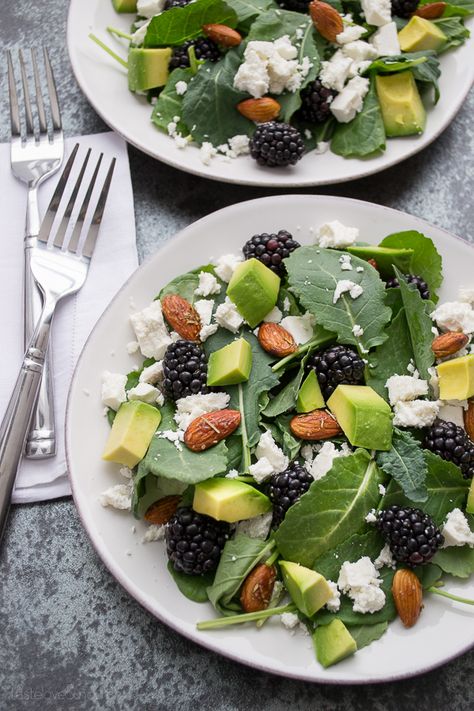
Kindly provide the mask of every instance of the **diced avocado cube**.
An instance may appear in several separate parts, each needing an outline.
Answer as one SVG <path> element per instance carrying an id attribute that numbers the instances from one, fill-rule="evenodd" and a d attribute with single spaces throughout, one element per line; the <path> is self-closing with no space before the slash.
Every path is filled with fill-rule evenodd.
<path id="1" fill-rule="evenodd" d="M 313 634 L 313 641 L 317 658 L 320 664 L 325 668 L 330 666 L 353 654 L 357 651 L 357 646 L 356 642 L 342 621 L 336 618 L 327 625 L 319 625 Z"/>
<path id="2" fill-rule="evenodd" d="M 311 370 L 301 385 L 298 395 L 296 409 L 298 413 L 306 413 L 316 409 L 324 408 L 325 403 L 315 371 Z"/>
<path id="3" fill-rule="evenodd" d="M 277 302 L 280 285 L 280 278 L 257 259 L 253 258 L 241 263 L 235 270 L 227 289 L 227 296 L 235 305 L 240 314 L 247 322 L 251 328 L 255 328 L 273 308 Z"/>
<path id="4" fill-rule="evenodd" d="M 437 372 L 439 380 L 440 399 L 445 400 L 463 400 L 474 396 L 474 354 L 465 355 L 442 363 L 437 366 Z"/>
<path id="5" fill-rule="evenodd" d="M 415 15 L 409 21 L 398 33 L 399 44 L 402 52 L 412 52 L 428 50 L 438 50 L 446 44 L 447 40 L 446 35 L 433 22 Z"/>
<path id="6" fill-rule="evenodd" d="M 390 278 L 394 276 L 393 265 L 395 264 L 400 271 L 405 274 L 411 272 L 411 263 L 414 251 L 413 249 L 396 248 L 392 248 L 377 246 L 350 246 L 345 249 L 351 254 L 365 260 L 373 259 L 376 261 L 378 270 L 382 277 Z"/>
<path id="7" fill-rule="evenodd" d="M 471 480 L 470 488 L 468 494 L 466 506 L 466 512 L 470 514 L 474 514 L 474 479 Z"/>
<path id="8" fill-rule="evenodd" d="M 286 561 L 278 561 L 283 578 L 284 584 L 292 600 L 296 606 L 302 613 L 308 617 L 312 617 L 315 613 L 325 605 L 332 596 L 332 591 L 325 578 L 314 570 L 305 567 L 297 563 Z"/>
<path id="9" fill-rule="evenodd" d="M 392 421 L 393 415 L 388 403 L 369 386 L 347 385 L 338 385 L 328 400 L 327 405 L 337 420 L 344 433 L 352 445 L 370 449 L 387 451 L 391 448 L 393 426 Z"/>
<path id="10" fill-rule="evenodd" d="M 113 5 L 116 12 L 121 13 L 137 13 L 137 0 L 112 0 Z"/>
<path id="11" fill-rule="evenodd" d="M 271 510 L 272 506 L 269 498 L 253 487 L 243 482 L 222 478 L 215 478 L 196 483 L 193 502 L 193 509 L 197 512 L 211 517 L 219 521 L 225 521 L 231 523 L 255 517 Z"/>
<path id="12" fill-rule="evenodd" d="M 132 91 L 146 91 L 150 89 L 160 87 L 165 85 L 168 79 L 169 71 L 168 67 L 172 52 L 171 48 L 155 48 L 151 49 L 137 48 L 130 48 L 128 56 L 128 88 Z"/>
<path id="13" fill-rule="evenodd" d="M 207 383 L 210 386 L 216 386 L 233 385 L 247 381 L 250 375 L 252 364 L 252 352 L 250 344 L 243 338 L 236 340 L 224 347 L 212 353 L 209 357 Z"/>
<path id="14" fill-rule="evenodd" d="M 379 99 L 386 135 L 390 137 L 419 134 L 424 131 L 426 120 L 426 113 L 412 72 L 408 71 L 384 75 L 375 76 L 377 94 Z"/>
<path id="15" fill-rule="evenodd" d="M 133 468 L 145 455 L 153 436 L 161 421 L 161 412 L 156 408 L 140 401 L 131 401 L 122 404 L 117 412 L 102 456 L 103 460 L 112 461 Z"/>

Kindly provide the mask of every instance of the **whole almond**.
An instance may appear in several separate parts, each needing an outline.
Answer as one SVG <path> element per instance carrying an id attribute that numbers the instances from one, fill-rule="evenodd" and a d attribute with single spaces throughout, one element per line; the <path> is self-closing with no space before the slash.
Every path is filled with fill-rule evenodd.
<path id="1" fill-rule="evenodd" d="M 464 426 L 467 434 L 470 439 L 474 441 L 474 399 L 470 398 L 468 401 L 468 405 L 467 409 L 463 410 L 463 416 Z"/>
<path id="2" fill-rule="evenodd" d="M 262 348 L 268 353 L 279 358 L 285 357 L 297 351 L 297 345 L 292 335 L 284 328 L 280 325 L 275 323 L 264 323 L 259 327 L 258 340 Z"/>
<path id="3" fill-rule="evenodd" d="M 396 608 L 399 616 L 404 626 L 408 628 L 413 626 L 419 618 L 423 605 L 422 601 L 423 595 L 421 583 L 416 575 L 413 571 L 406 569 L 400 569 L 395 573 L 392 584 L 392 592 Z"/>
<path id="4" fill-rule="evenodd" d="M 258 123 L 262 123 L 273 120 L 279 115 L 281 107 L 279 103 L 274 99 L 269 97 L 256 98 L 243 100 L 236 106 L 237 110 L 245 117 Z"/>
<path id="5" fill-rule="evenodd" d="M 202 415 L 193 420 L 186 430 L 184 436 L 184 442 L 189 449 L 196 452 L 200 452 L 213 446 L 233 433 L 239 425 L 241 420 L 241 415 L 239 411 L 235 410 L 226 409 Z"/>
<path id="6" fill-rule="evenodd" d="M 317 409 L 305 414 L 294 416 L 290 422 L 290 429 L 293 435 L 301 439 L 318 441 L 334 437 L 342 433 L 342 431 L 336 419 L 330 413 L 323 409 Z"/>
<path id="7" fill-rule="evenodd" d="M 181 497 L 177 495 L 171 495 L 162 498 L 152 504 L 147 510 L 144 516 L 145 520 L 152 524 L 160 525 L 161 524 L 166 524 L 171 518 L 177 510 Z"/>
<path id="8" fill-rule="evenodd" d="M 233 47 L 237 46 L 241 43 L 242 39 L 241 35 L 235 30 L 225 25 L 219 24 L 205 24 L 202 28 L 205 34 L 216 43 L 224 47 Z"/>
<path id="9" fill-rule="evenodd" d="M 336 42 L 337 35 L 343 32 L 344 28 L 342 17 L 337 10 L 327 3 L 314 0 L 309 3 L 309 11 L 314 25 L 321 35 L 330 42 Z"/>
<path id="10" fill-rule="evenodd" d="M 161 300 L 162 310 L 166 319 L 173 329 L 184 339 L 190 341 L 198 341 L 201 328 L 201 320 L 195 308 L 185 299 L 178 295 L 172 294 L 166 296 Z"/>
<path id="11" fill-rule="evenodd" d="M 435 2 L 424 5 L 420 7 L 415 11 L 414 15 L 421 17 L 425 19 L 431 20 L 439 18 L 443 15 L 444 11 L 448 4 L 444 2 Z"/>
<path id="12" fill-rule="evenodd" d="M 241 588 L 240 601 L 244 612 L 255 612 L 263 610 L 267 608 L 270 602 L 276 578 L 276 570 L 273 565 L 259 564 L 251 571 L 245 580 Z"/>
<path id="13" fill-rule="evenodd" d="M 378 271 L 378 265 L 375 259 L 371 258 L 367 260 L 368 264 L 369 264 L 373 267 Z"/>
<path id="14" fill-rule="evenodd" d="M 453 332 L 446 332 L 436 337 L 433 341 L 431 347 L 436 358 L 441 358 L 453 355 L 466 345 L 469 341 L 469 337 L 463 333 Z"/>

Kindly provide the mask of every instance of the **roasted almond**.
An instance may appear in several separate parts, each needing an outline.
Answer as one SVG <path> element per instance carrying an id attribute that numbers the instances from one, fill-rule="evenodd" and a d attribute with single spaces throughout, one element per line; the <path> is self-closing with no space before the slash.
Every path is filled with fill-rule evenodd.
<path id="1" fill-rule="evenodd" d="M 474 399 L 470 398 L 468 401 L 468 405 L 467 409 L 463 410 L 463 416 L 464 426 L 467 434 L 470 439 L 474 441 Z"/>
<path id="2" fill-rule="evenodd" d="M 289 355 L 297 351 L 297 345 L 293 337 L 285 328 L 278 324 L 274 323 L 264 323 L 259 327 L 258 340 L 262 348 L 268 353 L 276 357 L 281 358 Z"/>
<path id="3" fill-rule="evenodd" d="M 293 435 L 302 439 L 316 441 L 327 439 L 339 435 L 342 431 L 336 419 L 330 413 L 323 409 L 318 409 L 305 414 L 294 416 L 290 422 L 290 429 Z"/>
<path id="4" fill-rule="evenodd" d="M 419 618 L 423 605 L 422 601 L 423 595 L 421 583 L 416 575 L 413 571 L 406 569 L 400 569 L 395 573 L 392 584 L 392 592 L 396 608 L 399 616 L 404 626 L 408 628 L 413 626 Z"/>
<path id="5" fill-rule="evenodd" d="M 263 610 L 267 608 L 270 602 L 276 578 L 276 570 L 273 565 L 259 564 L 251 571 L 245 580 L 241 588 L 240 601 L 244 612 L 255 612 Z"/>
<path id="6" fill-rule="evenodd" d="M 165 296 L 161 301 L 162 310 L 166 319 L 173 329 L 184 339 L 190 341 L 198 341 L 201 328 L 201 323 L 199 315 L 192 305 L 185 299 L 178 295 L 173 294 Z"/>
<path id="7" fill-rule="evenodd" d="M 448 4 L 444 2 L 435 2 L 424 5 L 420 7 L 415 11 L 414 15 L 421 17 L 428 20 L 431 20 L 439 18 L 443 15 L 444 11 Z"/>
<path id="8" fill-rule="evenodd" d="M 207 24 L 202 27 L 205 34 L 216 43 L 224 47 L 233 47 L 237 46 L 241 43 L 242 39 L 241 35 L 235 30 L 225 25 L 219 24 Z"/>
<path id="9" fill-rule="evenodd" d="M 343 32 L 344 28 L 342 17 L 338 11 L 330 5 L 324 2 L 317 0 L 313 0 L 309 5 L 309 11 L 314 25 L 321 35 L 330 42 L 336 42 L 337 35 Z"/>
<path id="10" fill-rule="evenodd" d="M 274 99 L 270 97 L 263 97 L 261 98 L 254 98 L 241 101 L 236 108 L 243 116 L 258 123 L 262 123 L 273 120 L 279 115 L 281 107 L 279 103 Z"/>
<path id="11" fill-rule="evenodd" d="M 373 267 L 378 271 L 378 265 L 375 259 L 371 258 L 367 260 L 368 264 L 369 264 Z"/>
<path id="12" fill-rule="evenodd" d="M 144 516 L 145 520 L 152 524 L 160 525 L 161 524 L 166 524 L 171 518 L 177 510 L 181 497 L 177 495 L 171 495 L 162 498 L 152 504 L 147 510 Z"/>
<path id="13" fill-rule="evenodd" d="M 431 347 L 436 358 L 441 358 L 453 355 L 466 345 L 469 341 L 469 337 L 463 333 L 453 332 L 446 332 L 436 337 L 433 341 Z"/>
<path id="14" fill-rule="evenodd" d="M 241 415 L 239 411 L 235 410 L 226 409 L 202 415 L 193 420 L 186 430 L 184 436 L 184 442 L 188 448 L 195 452 L 199 452 L 208 449 L 227 437 L 235 431 L 239 425 L 241 420 Z"/>

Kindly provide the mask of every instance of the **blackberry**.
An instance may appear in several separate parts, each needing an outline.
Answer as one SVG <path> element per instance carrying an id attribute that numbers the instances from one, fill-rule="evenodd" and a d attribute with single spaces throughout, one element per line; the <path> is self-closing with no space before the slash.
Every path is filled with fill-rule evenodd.
<path id="1" fill-rule="evenodd" d="M 331 102 L 338 93 L 323 86 L 320 80 L 316 79 L 305 88 L 301 93 L 302 105 L 298 113 L 298 117 L 307 122 L 312 124 L 317 123 L 323 123 L 330 115 L 330 106 Z"/>
<path id="2" fill-rule="evenodd" d="M 250 141 L 250 154 L 256 160 L 259 165 L 271 167 L 294 165 L 300 160 L 304 152 L 304 144 L 301 136 L 298 130 L 288 124 L 272 121 L 264 123 L 258 125 L 253 136 Z"/>
<path id="3" fill-rule="evenodd" d="M 300 246 L 298 242 L 294 240 L 291 234 L 285 230 L 280 230 L 277 234 L 273 233 L 272 234 L 264 233 L 255 235 L 248 240 L 243 247 L 243 253 L 246 259 L 255 258 L 260 261 L 279 276 L 283 276 L 286 271 L 282 261 L 292 252 Z"/>
<path id="4" fill-rule="evenodd" d="M 286 470 L 278 474 L 272 475 L 268 489 L 268 495 L 273 504 L 273 515 L 272 524 L 274 528 L 278 527 L 283 520 L 288 509 L 307 491 L 314 480 L 306 468 L 297 462 L 292 462 Z"/>
<path id="5" fill-rule="evenodd" d="M 207 357 L 199 345 L 185 340 L 179 340 L 168 346 L 163 359 L 163 369 L 164 375 L 163 386 L 166 396 L 174 400 L 194 394 L 210 392 L 207 386 Z"/>
<path id="6" fill-rule="evenodd" d="M 315 370 L 324 398 L 327 400 L 339 384 L 359 384 L 364 382 L 364 362 L 352 348 L 342 345 L 335 345 L 324 350 L 318 351 L 311 355 L 308 361 L 308 365 Z"/>
<path id="7" fill-rule="evenodd" d="M 183 507 L 178 509 L 166 526 L 165 537 L 168 557 L 176 571 L 189 575 L 201 575 L 217 568 L 224 545 L 229 538 L 230 528 L 227 523 L 217 521 L 205 515 L 197 513 L 190 507 Z"/>
<path id="8" fill-rule="evenodd" d="M 429 300 L 430 298 L 430 292 L 427 283 L 420 276 L 409 274 L 405 274 L 405 278 L 408 284 L 414 284 L 420 292 L 422 299 Z M 389 278 L 386 283 L 386 288 L 399 288 L 400 285 L 398 280 L 396 277 Z"/>
<path id="9" fill-rule="evenodd" d="M 388 508 L 379 512 L 376 525 L 388 544 L 395 560 L 411 567 L 428 563 L 444 542 L 443 536 L 431 517 L 419 509 L 393 505 Z"/>
<path id="10" fill-rule="evenodd" d="M 194 46 L 195 54 L 197 60 L 208 60 L 212 62 L 217 62 L 221 57 L 221 52 L 217 44 L 208 38 L 198 38 L 193 40 L 189 40 L 179 46 L 174 48 L 169 64 L 170 70 L 177 68 L 186 68 L 190 66 L 188 52 L 189 46 Z"/>
<path id="11" fill-rule="evenodd" d="M 277 0 L 279 5 L 286 10 L 304 13 L 308 12 L 308 8 L 310 0 Z"/>
<path id="12" fill-rule="evenodd" d="M 468 479 L 473 477 L 474 473 L 474 444 L 467 435 L 464 429 L 450 421 L 436 420 L 429 429 L 422 444 L 423 447 L 431 451 L 445 460 L 450 461 L 459 466 L 464 478 Z"/>
<path id="13" fill-rule="evenodd" d="M 419 0 L 391 0 L 392 14 L 396 15 L 402 18 L 409 18 L 417 9 L 419 4 Z"/>
<path id="14" fill-rule="evenodd" d="M 187 6 L 190 2 L 192 0 L 166 0 L 166 2 L 164 6 L 164 10 L 167 10 L 178 7 L 183 7 Z"/>

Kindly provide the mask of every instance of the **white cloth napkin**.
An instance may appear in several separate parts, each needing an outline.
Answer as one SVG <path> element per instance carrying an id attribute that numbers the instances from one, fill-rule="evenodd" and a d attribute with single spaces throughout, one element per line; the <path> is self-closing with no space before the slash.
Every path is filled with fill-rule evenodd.
<path id="1" fill-rule="evenodd" d="M 51 499 L 71 494 L 66 467 L 64 437 L 66 399 L 75 364 L 88 335 L 102 312 L 123 283 L 137 267 L 137 257 L 133 197 L 126 143 L 118 136 L 112 132 L 66 139 L 66 157 L 76 142 L 80 144 L 78 157 L 85 156 L 86 147 L 92 148 L 91 162 L 104 152 L 102 176 L 112 157 L 116 156 L 117 162 L 94 256 L 85 285 L 77 294 L 59 305 L 54 322 L 52 338 L 56 422 L 58 450 L 54 458 L 36 461 L 24 459 L 20 467 L 12 502 L 23 503 Z M 10 171 L 9 144 L 1 144 L 0 149 L 0 194 L 3 198 L 0 213 L 0 324 L 2 335 L 2 361 L 0 371 L 0 415 L 3 416 L 23 356 L 22 329 L 22 289 L 23 247 L 26 201 L 26 186 L 15 179 Z M 39 198 L 42 216 L 59 177 L 58 173 L 40 187 Z"/>

